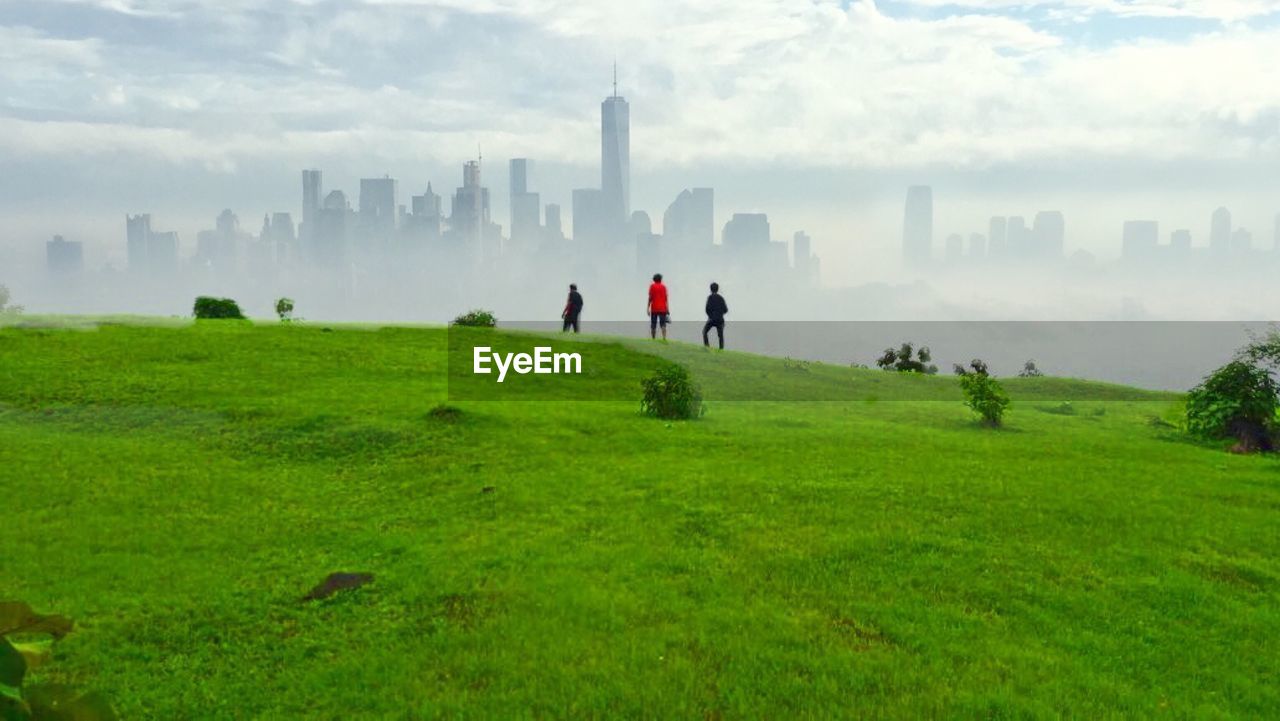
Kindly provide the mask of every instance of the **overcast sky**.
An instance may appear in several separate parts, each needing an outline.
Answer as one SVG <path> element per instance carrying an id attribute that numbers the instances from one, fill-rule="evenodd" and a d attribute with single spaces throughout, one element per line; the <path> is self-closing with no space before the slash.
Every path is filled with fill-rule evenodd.
<path id="1" fill-rule="evenodd" d="M 147 211 L 188 239 L 229 206 L 255 231 L 266 210 L 300 211 L 299 169 L 324 168 L 327 185 L 355 193 L 358 178 L 392 174 L 406 196 L 432 183 L 446 195 L 460 182 L 460 165 L 482 146 L 498 222 L 506 224 L 506 158 L 525 155 L 539 161 L 532 184 L 568 212 L 570 188 L 598 184 L 600 100 L 609 93 L 611 63 L 618 59 L 620 92 L 632 106 L 633 204 L 656 219 L 683 186 L 715 185 L 719 224 L 733 211 L 769 211 L 777 240 L 808 228 L 831 278 L 866 253 L 895 248 L 906 184 L 934 184 L 938 234 L 984 230 L 986 216 L 1058 208 L 1067 213 L 1068 247 L 1115 255 L 1124 218 L 1161 219 L 1163 232 L 1188 226 L 1203 245 L 1212 209 L 1224 204 L 1269 247 L 1280 197 L 1280 0 L 912 0 L 898 1 L 724 0 L 603 2 L 599 0 L 301 0 L 264 3 L 241 0 L 0 0 L 0 251 L 11 260 L 58 231 L 123 253 L 123 213 Z"/>

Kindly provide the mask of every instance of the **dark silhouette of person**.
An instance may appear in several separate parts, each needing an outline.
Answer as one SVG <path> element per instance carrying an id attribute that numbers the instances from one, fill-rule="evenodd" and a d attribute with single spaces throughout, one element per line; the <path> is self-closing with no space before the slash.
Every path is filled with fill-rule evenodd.
<path id="1" fill-rule="evenodd" d="M 656 338 L 656 332 L 660 323 L 663 340 L 667 340 L 667 326 L 669 322 L 669 310 L 667 289 L 662 280 L 663 276 L 659 273 L 652 276 L 653 281 L 649 288 L 646 312 L 650 316 L 651 338 Z"/>
<path id="2" fill-rule="evenodd" d="M 567 332 L 572 328 L 574 333 L 580 332 L 579 317 L 583 307 L 584 303 L 582 295 L 578 292 L 576 284 L 570 284 L 566 305 L 562 313 L 563 325 L 562 332 Z"/>
<path id="3" fill-rule="evenodd" d="M 710 285 L 710 294 L 706 301 L 705 310 L 707 317 L 702 333 L 705 346 L 709 347 L 709 332 L 713 327 L 717 333 L 719 349 L 724 350 L 724 338 L 725 316 L 728 312 L 728 307 L 726 301 L 719 293 L 719 284 L 713 281 Z"/>

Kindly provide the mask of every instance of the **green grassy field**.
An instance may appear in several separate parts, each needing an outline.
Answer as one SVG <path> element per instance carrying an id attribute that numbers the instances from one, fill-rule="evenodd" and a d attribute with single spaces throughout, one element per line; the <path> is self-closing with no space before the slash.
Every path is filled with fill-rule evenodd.
<path id="1" fill-rule="evenodd" d="M 867 400 L 715 402 L 701 421 L 665 423 L 638 414 L 638 376 L 660 359 L 620 343 L 601 346 L 611 388 L 635 387 L 634 400 L 588 402 L 458 401 L 456 418 L 429 412 L 446 398 L 444 330 L 213 324 L 0 330 L 0 596 L 73 617 L 79 625 L 36 677 L 105 691 L 124 718 L 824 718 L 846 716 L 912 718 L 1266 718 L 1280 715 L 1280 461 L 1227 454 L 1153 420 L 1176 414 L 1174 398 L 1070 381 L 1010 381 L 1014 402 L 1004 430 L 982 429 L 960 403 L 953 378 L 917 379 L 829 366 L 795 370 L 775 360 L 669 345 L 659 351 L 706 373 L 707 364 L 734 365 L 788 399 L 788 386 L 876 387 Z M 300 597 L 331 571 L 371 571 L 373 583 L 314 603 Z M 941 400 L 887 401 L 919 395 L 922 383 Z M 1069 414 L 1054 399 L 1073 397 Z"/>

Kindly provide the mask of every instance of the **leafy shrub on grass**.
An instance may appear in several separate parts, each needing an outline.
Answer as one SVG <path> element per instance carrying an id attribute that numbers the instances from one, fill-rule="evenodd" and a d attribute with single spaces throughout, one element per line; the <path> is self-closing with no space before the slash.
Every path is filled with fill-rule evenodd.
<path id="1" fill-rule="evenodd" d="M 293 319 L 293 314 L 295 306 L 293 299 L 285 297 L 277 299 L 275 306 L 275 311 L 281 322 L 291 322 Z"/>
<path id="2" fill-rule="evenodd" d="M 664 419 L 691 419 L 699 417 L 705 412 L 700 388 L 692 380 L 687 370 L 682 365 L 670 364 L 661 368 L 641 383 L 643 391 L 641 409 L 644 414 Z"/>
<path id="3" fill-rule="evenodd" d="M 490 311 L 479 309 L 474 309 L 458 316 L 452 321 L 452 325 L 467 327 L 482 327 L 491 328 L 496 326 L 497 320 L 496 316 Z"/>
<path id="4" fill-rule="evenodd" d="M 99 693 L 82 694 L 67 686 L 23 686 L 27 671 L 46 662 L 52 654 L 52 643 L 72 631 L 72 622 L 63 616 L 36 614 L 27 603 L 7 601 L 0 603 L 0 719 L 7 721 L 49 721 L 71 719 L 78 721 L 110 721 L 116 718 L 112 708 Z"/>
<path id="5" fill-rule="evenodd" d="M 984 424 L 995 427 L 1001 425 L 1004 413 L 1010 402 L 1007 395 L 997 381 L 988 373 L 986 364 L 977 358 L 970 362 L 972 370 L 967 370 L 957 364 L 955 368 L 965 399 L 965 404 L 978 415 Z"/>
<path id="6" fill-rule="evenodd" d="M 23 306 L 10 304 L 11 296 L 9 289 L 5 285 L 0 285 L 0 317 L 7 316 L 16 316 L 22 314 L 24 310 Z"/>
<path id="7" fill-rule="evenodd" d="M 936 365 L 931 364 L 931 353 L 928 346 L 920 346 L 917 351 L 911 342 L 903 342 L 899 348 L 887 348 L 876 362 L 881 369 L 901 372 L 912 372 L 926 374 L 936 374 L 938 369 Z"/>
<path id="8" fill-rule="evenodd" d="M 245 319 L 236 301 L 226 298 L 217 298 L 206 296 L 196 297 L 193 310 L 195 318 L 200 319 Z"/>
<path id="9" fill-rule="evenodd" d="M 1237 359 L 1216 370 L 1188 393 L 1186 408 L 1187 429 L 1194 435 L 1209 439 L 1233 438 L 1238 441 L 1237 450 L 1248 452 L 1272 449 L 1280 389 L 1268 370 L 1245 360 Z"/>
<path id="10" fill-rule="evenodd" d="M 1043 373 L 1037 366 L 1034 360 L 1027 360 L 1024 365 L 1023 369 L 1018 374 L 1019 377 L 1026 378 L 1042 377 Z"/>

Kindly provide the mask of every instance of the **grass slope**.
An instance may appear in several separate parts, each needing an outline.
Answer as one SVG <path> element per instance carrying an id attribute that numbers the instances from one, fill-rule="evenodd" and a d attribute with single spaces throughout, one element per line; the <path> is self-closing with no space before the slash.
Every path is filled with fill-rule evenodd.
<path id="1" fill-rule="evenodd" d="M 1280 464 L 1269 458 L 1231 456 L 1149 422 L 1169 410 L 1169 399 L 1115 401 L 1107 387 L 1044 380 L 1052 389 L 1023 388 L 1003 431 L 982 430 L 958 402 L 717 402 L 700 422 L 666 424 L 639 416 L 636 402 L 471 402 L 456 419 L 428 413 L 445 398 L 445 332 L 437 329 L 335 329 L 212 323 L 186 327 L 108 326 L 97 331 L 0 328 L 0 595 L 74 617 L 79 625 L 38 677 L 104 690 L 126 718 L 643 717 L 653 718 L 920 717 L 1274 717 L 1280 714 L 1280 532 Z M 917 383 L 921 380 L 827 366 L 797 373 L 777 361 L 672 346 L 660 350 L 690 362 L 756 365 L 774 383 Z M 374 583 L 313 604 L 299 598 L 325 575 L 337 570 L 374 572 Z M 654 361 L 616 344 L 603 351 L 630 374 Z M 1069 416 L 1041 398 L 1061 397 L 1065 387 L 1076 400 Z"/>

